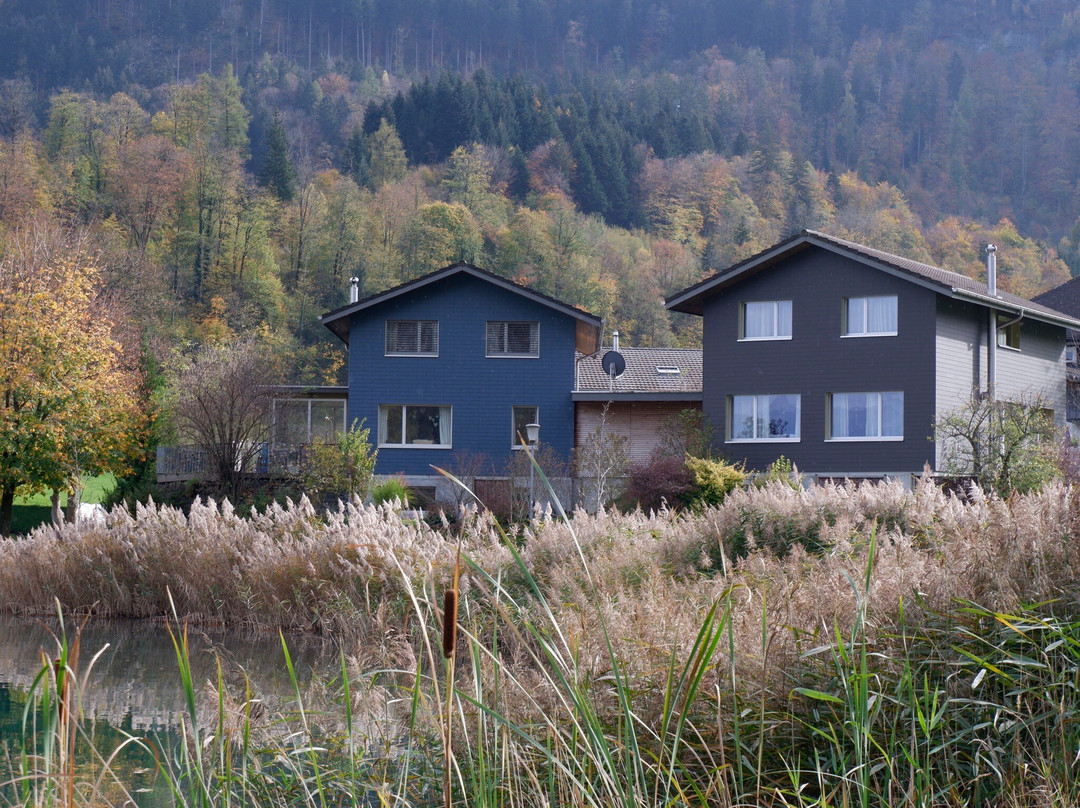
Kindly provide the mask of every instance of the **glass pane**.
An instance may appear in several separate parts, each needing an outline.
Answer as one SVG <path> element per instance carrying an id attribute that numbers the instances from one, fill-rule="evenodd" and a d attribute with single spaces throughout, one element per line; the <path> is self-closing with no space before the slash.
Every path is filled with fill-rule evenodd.
<path id="1" fill-rule="evenodd" d="M 865 333 L 865 298 L 852 298 L 847 300 L 847 334 L 858 334 Z"/>
<path id="2" fill-rule="evenodd" d="M 336 442 L 338 433 L 345 430 L 345 401 L 334 401 L 312 400 L 311 405 L 311 439 L 318 437 L 327 442 Z"/>
<path id="3" fill-rule="evenodd" d="M 882 393 L 883 403 L 882 407 L 883 415 L 882 435 L 890 437 L 903 437 L 903 392 L 898 392 Z"/>
<path id="4" fill-rule="evenodd" d="M 872 333 L 895 333 L 897 329 L 897 297 L 873 297 L 867 299 L 867 332 Z"/>
<path id="5" fill-rule="evenodd" d="M 405 429 L 406 433 L 405 442 L 409 444 L 440 444 L 440 420 L 441 408 L 436 406 L 411 406 L 406 409 Z"/>
<path id="6" fill-rule="evenodd" d="M 778 438 L 794 438 L 799 436 L 799 395 L 776 395 L 762 398 L 763 410 L 759 437 Z"/>
<path id="7" fill-rule="evenodd" d="M 792 336 L 792 301 L 777 301 L 778 327 L 777 336 L 788 337 Z"/>
<path id="8" fill-rule="evenodd" d="M 532 336 L 534 323 L 526 322 L 508 322 L 507 327 L 507 353 L 516 354 L 533 354 L 533 343 Z"/>
<path id="9" fill-rule="evenodd" d="M 745 304 L 745 338 L 753 338 L 770 337 L 775 336 L 775 307 L 772 301 L 766 302 L 753 302 Z"/>
<path id="10" fill-rule="evenodd" d="M 487 355 L 491 356 L 503 352 L 505 343 L 503 338 L 504 336 L 504 323 L 496 321 L 489 321 L 487 324 L 486 343 L 487 347 Z"/>
<path id="11" fill-rule="evenodd" d="M 274 443 L 288 445 L 298 445 L 308 442 L 308 402 L 303 400 L 275 400 L 274 405 Z"/>
<path id="12" fill-rule="evenodd" d="M 517 446 L 521 445 L 522 441 L 527 441 L 527 436 L 526 425 L 532 423 L 538 423 L 537 418 L 537 408 L 534 406 L 515 406 L 513 409 L 513 422 L 512 445 Z"/>
<path id="13" fill-rule="evenodd" d="M 389 405 L 380 408 L 380 443 L 393 444 L 402 444 L 402 407 L 398 405 Z"/>
<path id="14" fill-rule="evenodd" d="M 754 418 L 754 396 L 733 396 L 732 401 L 732 416 L 730 428 L 731 434 L 731 439 L 751 439 L 755 437 Z"/>
<path id="15" fill-rule="evenodd" d="M 419 353 L 438 353 L 438 321 L 424 321 L 419 324 Z"/>

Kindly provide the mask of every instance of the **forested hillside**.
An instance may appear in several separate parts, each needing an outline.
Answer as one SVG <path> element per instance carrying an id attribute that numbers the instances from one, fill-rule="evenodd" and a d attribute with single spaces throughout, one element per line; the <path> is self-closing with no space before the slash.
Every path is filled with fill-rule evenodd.
<path id="1" fill-rule="evenodd" d="M 88 229 L 102 252 L 111 298 L 128 310 L 131 336 L 165 353 L 174 346 L 258 333 L 280 349 L 291 381 L 337 380 L 343 355 L 315 318 L 346 301 L 348 277 L 357 276 L 365 295 L 462 258 L 591 310 L 637 345 L 694 345 L 697 323 L 671 318 L 661 298 L 802 228 L 811 226 L 970 274 L 981 271 L 980 244 L 996 240 L 1006 287 L 1029 296 L 1066 279 L 1080 264 L 1077 196 L 1080 191 L 1080 17 L 1070 5 L 841 0 L 806 2 L 545 2 L 340 2 L 121 0 L 5 0 L 0 10 L 0 219 L 5 235 L 42 216 Z"/>

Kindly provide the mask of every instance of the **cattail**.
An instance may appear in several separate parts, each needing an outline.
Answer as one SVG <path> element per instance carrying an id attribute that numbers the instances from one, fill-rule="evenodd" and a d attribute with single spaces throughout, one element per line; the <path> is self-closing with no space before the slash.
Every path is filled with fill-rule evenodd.
<path id="1" fill-rule="evenodd" d="M 444 601 L 443 626 L 442 634 L 444 658 L 451 659 L 454 655 L 456 650 L 457 630 L 458 593 L 456 589 L 450 589 L 445 592 Z"/>

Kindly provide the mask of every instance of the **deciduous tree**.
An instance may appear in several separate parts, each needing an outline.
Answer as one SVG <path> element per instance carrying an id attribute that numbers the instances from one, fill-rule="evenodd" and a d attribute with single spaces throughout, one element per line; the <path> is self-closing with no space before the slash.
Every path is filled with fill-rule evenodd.
<path id="1" fill-rule="evenodd" d="M 78 493 L 82 473 L 123 472 L 128 468 L 144 418 L 137 392 L 138 374 L 126 364 L 120 345 L 112 337 L 112 322 L 103 315 L 97 297 L 100 287 L 95 255 L 85 236 L 35 222 L 16 231 L 0 257 L 0 533 L 9 533 L 15 493 L 34 493 L 50 488 Z"/>
<path id="2" fill-rule="evenodd" d="M 174 413 L 177 429 L 182 438 L 200 447 L 206 452 L 210 469 L 229 496 L 235 498 L 242 490 L 244 480 L 269 433 L 272 390 L 267 384 L 274 376 L 272 362 L 266 349 L 254 341 L 241 341 L 205 347 L 178 375 L 175 382 L 176 396 Z"/>

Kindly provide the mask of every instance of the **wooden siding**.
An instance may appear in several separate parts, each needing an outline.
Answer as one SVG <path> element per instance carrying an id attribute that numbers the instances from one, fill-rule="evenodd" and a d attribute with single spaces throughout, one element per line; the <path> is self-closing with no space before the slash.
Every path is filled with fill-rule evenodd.
<path id="1" fill-rule="evenodd" d="M 997 396 L 1004 400 L 1025 395 L 1040 395 L 1054 412 L 1055 422 L 1059 427 L 1064 427 L 1066 414 L 1065 359 L 1065 333 L 1063 328 L 1031 320 L 1023 320 L 1020 324 L 1020 351 L 999 348 L 997 352 Z"/>
<path id="2" fill-rule="evenodd" d="M 940 415 L 963 406 L 970 398 L 973 389 L 986 390 L 988 367 L 987 335 L 988 309 L 972 304 L 940 297 L 937 305 L 936 346 L 936 408 Z M 1067 412 L 1065 376 L 1065 334 L 1063 328 L 1031 320 L 1022 320 L 1020 331 L 1020 351 L 999 347 L 996 352 L 997 374 L 996 395 L 1004 400 L 1035 394 L 1040 395 L 1054 412 L 1055 422 L 1064 427 Z M 939 445 L 936 454 L 936 468 L 941 469 L 942 449 Z"/>
<path id="3" fill-rule="evenodd" d="M 704 305 L 703 408 L 718 430 L 718 448 L 733 461 L 745 461 L 750 468 L 762 469 L 782 455 L 793 461 L 803 472 L 832 475 L 921 472 L 925 462 L 933 459 L 933 447 L 929 439 L 934 417 L 934 328 L 936 292 L 818 248 L 810 248 L 757 273 L 707 299 Z M 839 392 L 880 392 L 901 390 L 904 394 L 904 438 L 899 441 L 826 441 L 827 395 Z M 801 432 L 799 442 L 724 443 L 728 395 L 800 394 L 801 398 Z M 896 336 L 842 337 L 843 298 L 895 294 L 898 299 L 898 332 Z M 738 341 L 739 305 L 743 301 L 793 299 L 792 339 L 769 341 Z"/>
<path id="4" fill-rule="evenodd" d="M 686 409 L 701 409 L 695 404 L 684 402 L 618 401 L 611 403 L 607 415 L 607 428 L 610 432 L 627 437 L 629 459 L 632 464 L 647 461 L 661 442 L 661 427 L 666 419 Z M 586 438 L 599 427 L 604 406 L 603 402 L 576 402 L 575 444 L 580 447 Z"/>
<path id="5" fill-rule="evenodd" d="M 987 310 L 982 307 L 938 296 L 935 342 L 936 346 L 936 411 L 940 414 L 962 407 L 970 398 L 974 387 L 984 388 L 985 382 Z M 934 469 L 942 470 L 943 446 L 935 446 Z"/>
<path id="6" fill-rule="evenodd" d="M 456 452 L 483 455 L 500 471 L 511 457 L 513 406 L 538 406 L 542 442 L 563 457 L 569 457 L 574 434 L 573 409 L 575 318 L 475 276 L 453 275 L 352 315 L 349 362 L 349 419 L 364 419 L 376 440 L 380 404 L 448 406 L 452 407 L 452 448 L 381 447 L 375 471 L 380 474 L 432 475 L 432 466 L 454 468 Z M 539 321 L 540 353 L 538 358 L 486 358 L 486 322 L 490 320 Z M 435 320 L 439 321 L 438 356 L 404 357 L 384 355 L 386 319 Z"/>

